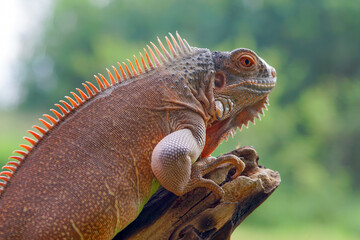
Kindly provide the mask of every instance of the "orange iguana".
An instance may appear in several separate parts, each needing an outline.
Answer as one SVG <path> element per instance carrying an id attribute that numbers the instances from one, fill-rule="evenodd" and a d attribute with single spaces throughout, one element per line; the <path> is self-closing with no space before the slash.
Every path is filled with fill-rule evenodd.
<path id="1" fill-rule="evenodd" d="M 221 164 L 228 163 L 234 164 L 237 170 L 234 177 L 238 176 L 244 168 L 243 162 L 235 156 L 231 155 L 216 159 L 209 156 L 222 140 L 235 133 L 236 129 L 258 117 L 267 103 L 267 96 L 276 84 L 276 71 L 252 51 L 247 49 L 237 49 L 230 52 L 211 52 L 207 49 L 192 47 L 177 34 L 177 40 L 170 34 L 166 39 L 168 51 L 158 39 L 161 52 L 153 43 L 144 50 L 145 58 L 140 54 L 140 63 L 135 56 L 135 66 L 129 60 L 129 65 L 118 63 L 119 69 L 113 67 L 114 74 L 107 69 L 109 80 L 100 74 L 96 77 L 98 88 L 90 82 L 83 83 L 86 93 L 79 89 L 59 104 L 55 104 L 60 110 L 50 109 L 56 117 L 44 114 L 48 120 L 40 119 L 45 127 L 33 126 L 37 131 L 28 130 L 35 138 L 24 137 L 31 145 L 19 145 L 26 150 L 15 150 L 16 155 L 3 167 L 4 171 L 0 173 L 0 239 L 110 239 L 136 218 L 144 205 L 160 184 L 177 195 L 182 195 L 198 187 L 208 188 L 221 198 L 224 193 L 221 187 L 202 176 Z"/>

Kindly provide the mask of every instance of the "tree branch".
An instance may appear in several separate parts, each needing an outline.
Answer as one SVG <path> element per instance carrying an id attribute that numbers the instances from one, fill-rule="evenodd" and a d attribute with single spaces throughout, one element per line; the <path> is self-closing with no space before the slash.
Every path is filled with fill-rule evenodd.
<path id="1" fill-rule="evenodd" d="M 228 153 L 230 153 L 242 158 L 246 166 L 245 170 L 240 176 L 231 181 L 231 176 L 235 173 L 235 169 L 230 165 L 225 165 L 218 168 L 206 176 L 222 186 L 225 192 L 225 198 L 219 202 L 216 198 L 209 190 L 202 188 L 196 189 L 183 196 L 179 197 L 162 188 L 150 199 L 137 219 L 117 235 L 114 239 L 154 239 L 158 240 L 165 239 L 230 239 L 231 234 L 238 225 L 254 210 L 263 202 L 267 199 L 280 183 L 280 175 L 276 172 L 258 165 L 258 155 L 253 147 L 243 147 Z"/>

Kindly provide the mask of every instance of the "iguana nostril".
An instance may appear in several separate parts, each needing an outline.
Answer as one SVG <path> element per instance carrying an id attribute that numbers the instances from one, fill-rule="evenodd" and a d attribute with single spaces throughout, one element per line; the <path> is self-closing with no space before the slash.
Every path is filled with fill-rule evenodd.
<path id="1" fill-rule="evenodd" d="M 275 79 L 276 75 L 276 71 L 272 66 L 271 71 L 272 78 L 273 76 Z"/>

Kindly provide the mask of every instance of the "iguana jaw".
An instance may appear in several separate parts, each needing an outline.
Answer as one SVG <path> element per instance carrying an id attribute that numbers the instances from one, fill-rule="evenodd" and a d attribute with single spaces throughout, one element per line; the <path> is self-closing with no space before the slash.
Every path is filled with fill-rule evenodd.
<path id="1" fill-rule="evenodd" d="M 206 157 L 210 155 L 217 147 L 223 140 L 227 140 L 229 135 L 233 136 L 238 128 L 241 129 L 244 124 L 247 128 L 249 120 L 254 123 L 255 117 L 260 119 L 260 114 L 264 115 L 263 108 L 267 109 L 268 102 L 268 98 L 266 95 L 264 98 L 257 102 L 240 110 L 239 112 L 225 119 L 221 120 L 217 120 L 212 123 L 206 130 L 206 139 L 205 146 L 201 155 L 201 157 Z"/>

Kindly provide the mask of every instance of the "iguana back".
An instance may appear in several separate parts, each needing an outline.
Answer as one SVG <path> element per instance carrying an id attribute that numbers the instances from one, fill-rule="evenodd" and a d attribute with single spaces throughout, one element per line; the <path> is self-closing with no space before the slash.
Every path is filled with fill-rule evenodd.
<path id="1" fill-rule="evenodd" d="M 154 87 L 144 86 L 149 79 L 148 77 L 139 81 L 112 89 L 105 90 L 74 112 L 46 134 L 25 158 L 11 180 L 0 200 L 1 221 L 5 228 L 15 228 L 17 233 L 31 238 L 31 233 L 35 233 L 37 227 L 48 225 L 49 231 L 56 232 L 56 224 L 61 234 L 63 227 L 83 229 L 82 223 L 87 224 L 90 220 L 95 225 L 124 225 L 130 219 L 137 216 L 126 216 L 138 212 L 138 206 L 148 197 L 153 177 L 149 160 L 154 147 L 161 138 L 170 133 L 170 129 L 164 121 L 165 117 L 159 112 L 146 111 L 153 108 L 144 98 L 130 97 L 128 96 L 147 96 L 145 92 L 153 94 L 152 103 L 160 102 Z M 12 216 L 14 212 L 23 212 L 21 219 L 17 218 L 16 222 L 12 222 Z M 96 229 L 104 229 L 100 226 L 87 226 Z M 120 202 L 133 203 L 123 207 Z M 127 220 L 121 223 L 121 217 Z M 121 195 L 121 200 L 115 197 Z M 111 231 L 109 237 L 115 234 Z M 31 231 L 22 233 L 27 230 Z"/>

